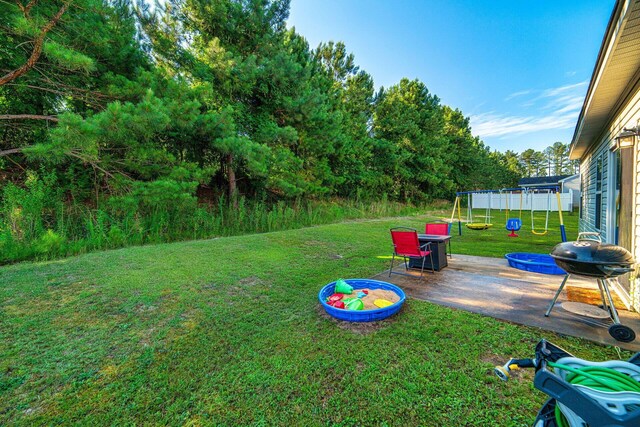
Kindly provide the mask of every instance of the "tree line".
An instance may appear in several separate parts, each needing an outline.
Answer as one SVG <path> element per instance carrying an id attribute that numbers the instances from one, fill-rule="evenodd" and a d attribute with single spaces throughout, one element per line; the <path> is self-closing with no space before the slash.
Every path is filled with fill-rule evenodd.
<path id="1" fill-rule="evenodd" d="M 536 177 L 543 176 L 572 175 L 579 172 L 579 161 L 569 159 L 569 144 L 565 144 L 561 142 L 556 142 L 542 151 L 530 149 L 525 150 L 519 155 L 520 169 L 523 176 Z"/>
<path id="2" fill-rule="evenodd" d="M 376 201 L 382 199 L 406 203 L 452 197 L 459 190 L 513 186 L 531 164 L 524 157 L 492 150 L 473 134 L 468 119 L 461 110 L 446 105 L 419 80 L 404 79 L 388 88 L 375 88 L 372 76 L 359 67 L 343 42 L 325 42 L 314 48 L 293 28 L 287 28 L 289 0 L 170 0 L 151 8 L 147 2 L 127 0 L 18 0 L 0 3 L 0 175 L 2 186 L 2 233 L 14 242 L 24 238 L 26 211 L 41 215 L 34 236 L 59 226 L 63 235 L 65 221 L 75 217 L 86 233 L 94 229 L 100 212 L 107 212 L 108 222 L 120 218 L 120 228 L 160 213 L 173 212 L 179 220 L 196 214 L 200 201 L 213 206 L 221 201 L 237 208 L 239 198 L 273 204 L 283 201 L 340 199 Z"/>
<path id="3" fill-rule="evenodd" d="M 459 109 L 448 107 L 420 81 L 404 79 L 392 87 L 375 89 L 372 77 L 359 67 L 342 42 L 328 42 L 311 49 L 304 37 L 286 26 L 289 0 L 266 0 L 167 1 L 163 9 L 123 0 L 60 0 L 46 2 L 28 1 L 2 2 L 0 12 L 6 17 L 1 36 L 0 116 L 2 123 L 3 178 L 18 183 L 26 177 L 26 170 L 52 170 L 73 201 L 100 203 L 115 195 L 135 193 L 140 197 L 169 190 L 176 196 L 193 195 L 198 187 L 210 188 L 212 194 L 243 194 L 253 197 L 286 198 L 305 196 L 377 197 L 383 193 L 401 201 L 448 197 L 458 188 L 497 186 L 517 178 L 502 154 L 492 151 L 472 135 L 468 120 Z"/>

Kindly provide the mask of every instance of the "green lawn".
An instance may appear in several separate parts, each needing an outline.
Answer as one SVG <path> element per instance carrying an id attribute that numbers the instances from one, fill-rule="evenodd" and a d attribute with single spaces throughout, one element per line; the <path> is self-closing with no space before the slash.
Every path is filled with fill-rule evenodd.
<path id="1" fill-rule="evenodd" d="M 0 424 L 175 425 L 456 425 L 493 426 L 530 425 L 545 395 L 532 388 L 531 373 L 505 384 L 492 375 L 492 366 L 513 356 L 528 357 L 539 338 L 548 338 L 580 356 L 595 359 L 617 358 L 613 349 L 411 299 L 396 317 L 375 326 L 350 328 L 325 317 L 318 308 L 317 293 L 322 285 L 339 277 L 368 277 L 386 268 L 391 250 L 388 227 L 395 225 L 423 226 L 425 216 L 344 223 L 282 232 L 115 250 L 44 263 L 26 263 L 0 268 Z M 548 251 L 557 238 L 532 240 L 524 229 L 520 240 L 509 239 L 499 222 L 488 232 L 466 231 L 453 239 L 453 251 L 501 256 L 508 251 Z M 569 221 L 575 231 L 575 215 Z"/>

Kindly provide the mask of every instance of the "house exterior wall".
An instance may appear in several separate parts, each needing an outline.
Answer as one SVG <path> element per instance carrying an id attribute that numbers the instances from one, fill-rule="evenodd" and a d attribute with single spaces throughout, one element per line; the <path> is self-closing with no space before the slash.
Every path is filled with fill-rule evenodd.
<path id="1" fill-rule="evenodd" d="M 610 148 L 616 137 L 623 129 L 637 126 L 640 121 L 640 80 L 631 91 L 632 95 L 626 104 L 609 123 L 599 142 L 581 157 L 580 170 L 583 189 L 582 210 L 579 225 L 580 231 L 591 231 L 600 232 L 603 241 L 614 243 L 609 228 L 611 218 L 614 213 L 614 201 L 609 199 L 610 195 L 615 194 L 615 189 L 609 188 L 609 184 L 612 180 L 609 166 L 611 161 Z M 640 262 L 640 139 L 636 137 L 636 142 L 633 148 L 625 149 L 624 155 L 634 156 L 632 162 L 634 170 L 630 172 L 634 182 L 632 194 L 622 194 L 622 197 L 633 197 L 633 216 L 632 220 L 633 228 L 630 232 L 631 236 L 631 250 L 636 260 Z M 596 227 L 595 220 L 596 174 L 598 158 L 602 160 L 602 220 L 600 228 Z M 629 303 L 636 311 L 640 311 L 640 280 L 632 275 L 630 283 Z"/>

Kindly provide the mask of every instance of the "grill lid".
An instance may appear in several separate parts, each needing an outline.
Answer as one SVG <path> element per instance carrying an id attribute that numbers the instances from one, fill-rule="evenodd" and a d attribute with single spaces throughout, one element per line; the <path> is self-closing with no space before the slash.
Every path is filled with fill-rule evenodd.
<path id="1" fill-rule="evenodd" d="M 635 263 L 632 254 L 624 248 L 620 246 L 610 244 L 606 244 L 590 240 L 578 240 L 580 241 L 558 243 L 551 252 L 551 256 L 555 259 L 563 261 L 607 265 L 631 265 Z"/>

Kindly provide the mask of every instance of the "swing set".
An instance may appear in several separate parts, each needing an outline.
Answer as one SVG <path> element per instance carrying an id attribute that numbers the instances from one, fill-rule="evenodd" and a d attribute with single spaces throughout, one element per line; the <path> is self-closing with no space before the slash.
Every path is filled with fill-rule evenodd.
<path id="1" fill-rule="evenodd" d="M 557 201 L 561 238 L 563 242 L 567 241 L 566 233 L 562 213 L 559 186 L 549 186 L 532 189 L 522 188 L 510 188 L 498 190 L 489 190 L 457 192 L 449 224 L 454 224 L 457 212 L 457 218 L 459 235 L 462 235 L 462 223 L 465 223 L 466 227 L 472 230 L 485 230 L 493 226 L 491 222 L 492 196 L 498 195 L 498 202 L 505 194 L 505 228 L 510 232 L 509 237 L 519 237 L 515 232 L 522 228 L 522 214 L 525 200 L 531 211 L 531 231 L 533 235 L 544 236 L 549 232 L 549 219 L 551 208 L 551 196 L 555 193 Z M 545 192 L 547 196 L 546 211 L 543 229 L 536 226 L 534 195 Z M 487 194 L 487 204 L 485 208 L 484 222 L 474 221 L 473 206 L 473 198 L 480 194 Z M 518 217 L 510 217 L 509 201 L 516 192 L 520 195 Z M 467 199 L 467 206 L 466 219 L 462 219 L 461 210 L 461 203 L 465 195 Z M 515 212 L 515 209 L 510 211 Z"/>

